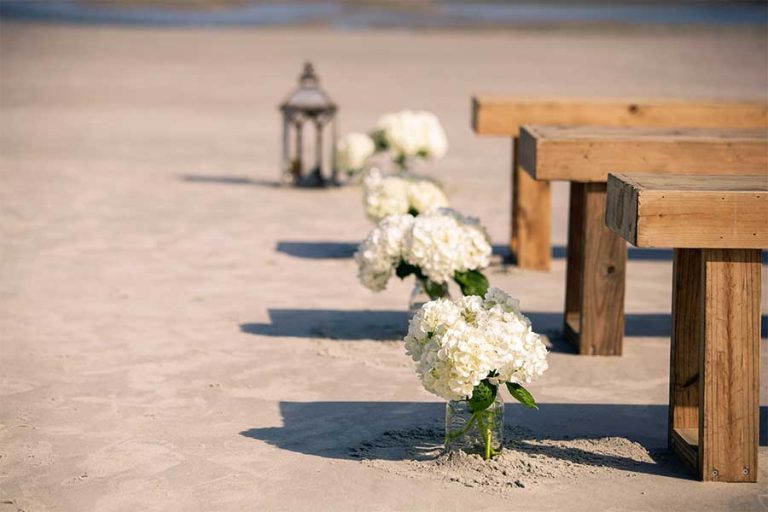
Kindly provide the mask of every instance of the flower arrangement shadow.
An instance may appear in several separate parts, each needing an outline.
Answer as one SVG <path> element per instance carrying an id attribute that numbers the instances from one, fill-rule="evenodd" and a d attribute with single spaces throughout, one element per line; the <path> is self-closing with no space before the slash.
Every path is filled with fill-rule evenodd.
<path id="1" fill-rule="evenodd" d="M 319 309 L 284 309 L 270 308 L 268 311 L 270 323 L 245 323 L 240 325 L 240 329 L 243 333 L 272 337 L 309 338 L 317 338 L 352 341 L 362 340 L 385 341 L 393 341 L 401 339 L 407 329 L 407 312 L 391 310 L 341 310 Z"/>
<path id="2" fill-rule="evenodd" d="M 667 456 L 665 434 L 667 407 L 662 405 L 608 404 L 540 404 L 540 410 L 533 414 L 523 412 L 521 407 L 509 408 L 512 418 L 506 430 L 504 452 L 515 452 L 531 459 L 545 457 L 561 463 L 686 478 L 686 471 L 675 457 Z M 265 442 L 276 447 L 308 455 L 347 460 L 407 462 L 427 462 L 435 460 L 442 455 L 444 403 L 402 402 L 280 402 L 283 427 L 253 428 L 239 433 L 243 436 Z M 642 460 L 602 450 L 599 441 L 604 438 L 618 438 L 627 443 L 638 443 L 649 450 L 653 460 Z"/>
<path id="3" fill-rule="evenodd" d="M 326 259 L 352 259 L 359 246 L 359 242 L 333 241 L 313 241 L 291 240 L 278 240 L 275 246 L 275 251 L 296 258 L 317 260 Z M 507 246 L 503 244 L 494 244 L 492 248 L 494 256 L 503 258 L 508 252 Z M 491 266 L 495 263 L 492 261 Z"/>

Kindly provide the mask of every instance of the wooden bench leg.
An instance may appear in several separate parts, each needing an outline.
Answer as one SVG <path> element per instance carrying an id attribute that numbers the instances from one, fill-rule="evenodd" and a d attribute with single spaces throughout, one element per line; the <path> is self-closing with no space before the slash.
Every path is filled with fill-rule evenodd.
<path id="1" fill-rule="evenodd" d="M 675 311 L 674 315 L 670 396 L 670 445 L 695 471 L 701 480 L 732 482 L 756 482 L 759 412 L 760 307 L 761 254 L 759 250 L 704 249 L 700 250 L 676 250 L 673 293 Z M 697 391 L 684 389 L 687 382 L 692 382 Z M 695 363 L 698 379 L 693 375 Z"/>
<path id="2" fill-rule="evenodd" d="M 535 180 L 519 166 L 517 157 L 518 139 L 514 137 L 512 152 L 512 219 L 510 248 L 520 268 L 544 271 L 550 270 L 551 264 L 551 195 L 549 182 Z"/>
<path id="3" fill-rule="evenodd" d="M 694 472 L 698 472 L 698 447 L 700 358 L 699 347 L 703 334 L 703 324 L 701 320 L 703 263 L 701 250 L 693 249 L 675 249 L 673 263 L 672 326 L 670 357 L 670 375 L 668 440 L 669 448 L 679 454 L 681 458 Z"/>
<path id="4" fill-rule="evenodd" d="M 565 321 L 564 329 L 566 338 L 577 347 L 580 354 L 589 355 L 621 355 L 624 326 L 624 301 L 626 254 L 626 243 L 605 226 L 605 205 L 606 183 L 572 183 L 569 225 L 566 285 Z"/>

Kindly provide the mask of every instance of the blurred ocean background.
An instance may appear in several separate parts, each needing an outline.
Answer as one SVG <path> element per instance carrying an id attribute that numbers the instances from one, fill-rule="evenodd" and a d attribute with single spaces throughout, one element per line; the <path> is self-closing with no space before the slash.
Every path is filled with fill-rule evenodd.
<path id="1" fill-rule="evenodd" d="M 533 1 L 503 1 L 431 0 L 391 1 L 359 0 L 273 2 L 252 0 L 0 0 L 0 16 L 4 19 L 95 24 L 155 25 L 166 26 L 290 26 L 313 25 L 344 29 L 405 28 L 484 28 L 616 25 L 621 26 L 644 25 L 670 25 L 677 26 L 720 25 L 751 26 L 768 24 L 768 1 L 710 1 L 706 0 L 583 2 L 561 0 Z"/>

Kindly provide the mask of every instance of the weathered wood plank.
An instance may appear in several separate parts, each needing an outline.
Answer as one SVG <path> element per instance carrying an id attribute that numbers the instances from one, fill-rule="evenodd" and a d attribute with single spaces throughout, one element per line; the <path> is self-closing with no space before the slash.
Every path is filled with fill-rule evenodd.
<path id="1" fill-rule="evenodd" d="M 609 194 L 605 220 L 608 227 L 625 239 L 640 247 L 709 248 L 763 248 L 768 246 L 768 176 L 717 176 L 702 178 L 690 176 L 632 175 L 610 175 L 608 183 Z"/>
<path id="2" fill-rule="evenodd" d="M 675 429 L 670 432 L 670 449 L 677 453 L 683 461 L 695 474 L 699 475 L 700 471 L 698 461 L 698 428 L 691 429 Z"/>
<path id="3" fill-rule="evenodd" d="M 564 332 L 566 340 L 578 348 L 581 317 L 583 250 L 584 213 L 585 203 L 585 185 L 580 183 L 570 183 L 570 189 L 566 273 L 565 307 L 564 320 Z"/>
<path id="4" fill-rule="evenodd" d="M 513 167 L 513 182 L 512 191 L 513 199 L 512 232 L 510 246 L 517 265 L 521 268 L 542 271 L 549 271 L 551 264 L 551 195 L 549 182 L 535 180 L 519 168 Z"/>
<path id="5" fill-rule="evenodd" d="M 566 308 L 577 304 L 578 326 L 572 319 L 569 325 L 573 329 L 578 331 L 578 349 L 580 354 L 615 356 L 621 355 L 624 326 L 624 303 L 626 248 L 625 242 L 604 226 L 606 184 L 588 183 L 576 185 L 581 189 L 581 213 L 578 269 L 571 264 L 568 271 L 577 270 L 577 275 L 568 274 L 567 281 L 572 287 L 578 285 L 576 291 L 581 296 Z M 574 315 L 566 310 L 566 321 Z"/>
<path id="6" fill-rule="evenodd" d="M 616 98 L 612 99 L 598 98 L 529 97 L 502 95 L 479 95 L 472 98 L 472 127 L 479 135 L 491 135 L 518 136 L 520 127 L 525 124 L 559 125 L 563 126 L 580 125 L 672 127 L 686 127 L 751 128 L 768 129 L 768 103 L 761 101 L 676 100 L 668 99 Z"/>
<path id="7" fill-rule="evenodd" d="M 756 249 L 742 250 L 704 249 L 703 254 L 705 297 L 704 295 L 702 365 L 699 440 L 699 460 L 703 480 L 737 482 L 756 482 L 758 473 L 757 462 L 759 401 L 761 251 Z"/>
<path id="8" fill-rule="evenodd" d="M 521 128 L 519 156 L 521 166 L 537 180 L 558 180 L 588 182 L 605 182 L 609 172 L 623 171 L 627 173 L 713 175 L 768 175 L 768 133 L 764 130 L 692 129 L 674 128 L 628 128 L 583 126 L 573 127 L 526 125 Z"/>
<path id="9" fill-rule="evenodd" d="M 675 438 L 673 434 L 675 430 L 682 430 L 689 433 L 694 428 L 698 439 L 699 411 L 700 364 L 700 345 L 703 335 L 702 303 L 703 299 L 703 268 L 702 249 L 676 249 L 674 253 L 673 267 L 672 318 L 672 332 L 670 352 L 669 427 L 669 441 L 671 449 L 680 449 L 674 443 Z M 698 472 L 698 467 L 694 460 L 693 468 Z M 682 456 L 691 457 L 690 453 L 686 451 Z"/>

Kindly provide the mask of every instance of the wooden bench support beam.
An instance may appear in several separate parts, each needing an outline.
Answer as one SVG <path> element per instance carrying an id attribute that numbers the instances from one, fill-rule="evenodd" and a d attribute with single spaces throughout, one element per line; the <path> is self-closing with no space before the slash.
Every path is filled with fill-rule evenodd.
<path id="1" fill-rule="evenodd" d="M 640 247 L 673 247 L 673 315 L 669 401 L 669 445 L 701 480 L 727 482 L 756 482 L 758 477 L 761 257 L 761 248 L 768 247 L 768 176 L 719 176 L 703 179 L 693 176 L 611 175 L 608 181 L 606 225 L 623 238 Z"/>
<path id="2" fill-rule="evenodd" d="M 675 249 L 674 253 L 673 266 L 672 327 L 670 367 L 669 416 L 669 429 L 668 436 L 669 448 L 679 454 L 681 459 L 698 475 L 698 451 L 699 399 L 700 359 L 699 347 L 703 334 L 703 324 L 701 320 L 703 260 L 701 250 L 691 249 Z"/>
<path id="3" fill-rule="evenodd" d="M 517 155 L 519 144 L 519 138 L 513 138 L 512 177 L 512 219 L 510 248 L 516 263 L 522 269 L 549 271 L 551 266 L 551 195 L 549 182 L 535 180 L 519 166 Z"/>
<path id="4" fill-rule="evenodd" d="M 624 326 L 624 300 L 625 286 L 626 242 L 606 227 L 604 222 L 605 212 L 606 183 L 571 183 L 571 198 L 569 219 L 568 256 L 566 279 L 565 323 L 564 328 L 565 337 L 584 355 L 621 355 Z"/>
<path id="5" fill-rule="evenodd" d="M 673 295 L 673 334 L 671 351 L 669 444 L 703 481 L 755 482 L 757 478 L 757 459 L 759 408 L 760 315 L 761 252 L 757 249 L 675 249 Z"/>

